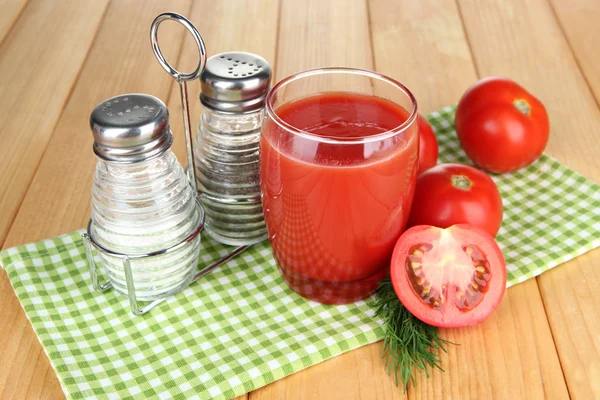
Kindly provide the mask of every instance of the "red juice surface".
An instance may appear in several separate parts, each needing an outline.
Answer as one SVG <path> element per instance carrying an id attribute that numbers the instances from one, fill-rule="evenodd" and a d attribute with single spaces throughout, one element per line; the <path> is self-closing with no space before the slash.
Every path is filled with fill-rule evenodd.
<path id="1" fill-rule="evenodd" d="M 305 297 L 326 303 L 345 303 L 363 298 L 374 291 L 377 281 L 387 274 L 394 244 L 404 229 L 412 201 L 417 168 L 418 138 L 416 124 L 389 138 L 362 143 L 361 139 L 394 129 L 407 120 L 409 113 L 402 107 L 379 97 L 349 93 L 327 93 L 292 101 L 277 108 L 275 112 L 283 121 L 307 133 L 308 137 L 299 137 L 286 131 L 271 120 L 266 120 L 261 139 L 261 187 L 266 224 L 276 260 L 284 278 L 291 288 Z M 335 143 L 320 142 L 319 137 L 335 139 Z"/>

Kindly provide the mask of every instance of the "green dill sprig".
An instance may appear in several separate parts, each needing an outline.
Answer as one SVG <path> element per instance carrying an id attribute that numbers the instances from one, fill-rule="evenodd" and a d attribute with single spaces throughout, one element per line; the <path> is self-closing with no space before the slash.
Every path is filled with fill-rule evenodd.
<path id="1" fill-rule="evenodd" d="M 441 338 L 436 327 L 430 326 L 412 315 L 400 302 L 394 290 L 391 280 L 387 278 L 379 282 L 374 303 L 376 315 L 383 320 L 385 334 L 383 350 L 383 356 L 385 360 L 385 368 L 388 374 L 394 377 L 397 387 L 401 381 L 406 392 L 409 382 L 415 383 L 414 368 L 423 370 L 429 376 L 427 367 L 434 367 L 443 371 L 438 354 L 440 349 L 446 353 L 446 345 L 453 343 Z"/>

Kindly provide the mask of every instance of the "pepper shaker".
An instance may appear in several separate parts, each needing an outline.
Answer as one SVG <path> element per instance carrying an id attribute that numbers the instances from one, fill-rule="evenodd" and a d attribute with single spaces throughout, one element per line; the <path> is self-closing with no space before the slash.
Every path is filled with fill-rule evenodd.
<path id="1" fill-rule="evenodd" d="M 203 109 L 194 148 L 197 186 L 206 215 L 205 229 L 210 236 L 222 243 L 232 245 L 250 245 L 264 240 L 267 236 L 260 196 L 259 173 L 259 144 L 265 97 L 269 89 L 271 74 L 271 67 L 265 59 L 257 55 L 243 52 L 229 52 L 215 55 L 209 58 L 201 75 L 201 92 L 200 99 Z"/>

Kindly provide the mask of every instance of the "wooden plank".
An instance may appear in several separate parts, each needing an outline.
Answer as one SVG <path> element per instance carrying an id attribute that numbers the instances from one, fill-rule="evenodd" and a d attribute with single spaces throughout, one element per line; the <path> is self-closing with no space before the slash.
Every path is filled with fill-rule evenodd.
<path id="1" fill-rule="evenodd" d="M 86 225 L 90 214 L 90 202 L 92 178 L 97 160 L 92 150 L 93 140 L 88 121 L 90 112 L 100 101 L 118 94 L 134 92 L 148 93 L 165 100 L 175 82 L 162 68 L 156 60 L 150 46 L 149 27 L 154 17 L 163 11 L 172 10 L 187 14 L 191 5 L 190 0 L 178 0 L 172 4 L 167 0 L 155 0 L 145 5 L 119 0 L 111 3 L 100 31 L 55 131 L 8 236 L 4 248 L 72 231 Z M 186 31 L 180 26 L 171 22 L 162 23 L 160 30 L 161 47 L 169 59 L 177 58 Z"/>
<path id="2" fill-rule="evenodd" d="M 277 52 L 276 78 L 279 80 L 291 74 L 310 68 L 333 66 L 342 66 L 372 69 L 372 51 L 370 42 L 366 1 L 362 0 L 351 0 L 346 2 L 326 1 L 317 1 L 313 0 L 302 3 L 289 0 L 283 0 L 280 19 L 279 42 Z"/>
<path id="3" fill-rule="evenodd" d="M 555 17 L 558 19 L 573 52 L 576 60 L 586 79 L 595 97 L 597 104 L 600 104 L 600 55 L 598 52 L 598 43 L 600 43 L 600 30 L 598 26 L 598 21 L 600 21 L 600 2 L 596 0 L 579 0 L 575 1 L 567 0 L 549 0 L 554 10 Z"/>
<path id="4" fill-rule="evenodd" d="M 508 290 L 502 305 L 485 323 L 466 329 L 442 330 L 442 336 L 461 345 L 449 348 L 448 354 L 442 354 L 442 364 L 446 372 L 435 370 L 429 379 L 420 373 L 416 386 L 410 389 L 408 398 L 536 398 L 568 395 L 535 280 Z M 456 3 L 431 0 L 415 2 L 404 0 L 391 4 L 383 0 L 374 0 L 369 3 L 376 69 L 400 80 L 413 90 L 422 112 L 428 112 L 446 105 L 456 103 L 467 87 L 477 80 L 477 76 Z"/>
<path id="5" fill-rule="evenodd" d="M 242 0 L 234 2 L 217 2 L 210 0 L 201 0 L 194 3 L 190 19 L 195 24 L 205 41 L 207 48 L 208 56 L 228 51 L 246 51 L 260 55 L 266 59 L 273 67 L 275 63 L 277 34 L 279 11 L 279 0 Z M 180 91 L 178 85 L 173 85 L 167 104 L 171 115 L 171 128 L 175 136 L 173 150 L 182 164 L 187 163 L 185 141 L 181 112 Z M 196 45 L 190 36 L 185 39 L 181 58 L 178 68 L 182 71 L 191 71 L 197 66 L 198 60 L 197 56 L 198 52 Z M 200 86 L 198 82 L 188 84 L 192 125 L 194 135 L 199 123 L 202 108 L 199 100 Z M 246 21 L 260 21 L 260 23 L 246 23 Z"/>
<path id="6" fill-rule="evenodd" d="M 245 51 L 254 53 L 262 56 L 273 66 L 275 61 L 278 21 L 279 15 L 279 0 L 240 0 L 233 2 L 222 2 L 210 0 L 202 0 L 194 2 L 189 19 L 195 24 L 206 43 L 208 56 L 228 51 Z M 183 127 L 179 85 L 173 85 L 167 103 L 171 115 L 170 124 L 175 137 L 172 149 L 181 163 L 185 165 L 187 161 L 185 138 Z M 184 40 L 182 53 L 176 69 L 186 72 L 192 71 L 198 64 L 198 51 L 195 43 L 189 34 Z M 198 82 L 188 83 L 188 93 L 190 104 L 191 124 L 195 136 L 202 109 L 199 99 L 200 87 Z M 249 393 L 236 398 L 236 400 L 248 399 Z M 248 21 L 260 21 L 256 23 L 248 23 Z"/>
<path id="7" fill-rule="evenodd" d="M 276 81 L 286 76 L 310 68 L 337 65 L 373 69 L 372 53 L 369 34 L 368 12 L 366 2 L 362 0 L 353 0 L 342 3 L 334 1 L 311 0 L 307 2 L 298 2 L 291 0 L 285 0 L 281 2 L 279 41 L 277 50 Z M 292 375 L 255 391 L 250 394 L 250 400 L 283 399 L 347 399 L 352 398 L 405 399 L 405 395 L 395 387 L 390 378 L 385 374 L 381 357 L 381 342 L 342 355 Z"/>
<path id="8" fill-rule="evenodd" d="M 38 0 L 30 3 L 0 48 L 0 110 L 0 168 L 3 172 L 0 176 L 0 187 L 11 189 L 0 191 L 0 245 L 2 244 L 47 144 L 94 37 L 107 4 L 107 0 L 85 3 L 77 1 L 59 2 Z M 55 22 L 60 21 L 69 21 L 68 27 Z"/>
<path id="9" fill-rule="evenodd" d="M 355 398 L 359 395 L 364 398 L 392 398 L 398 396 L 398 392 L 387 385 L 390 382 L 381 369 L 380 361 L 377 362 L 380 350 L 379 345 L 374 345 L 352 352 L 328 362 L 312 368 L 269 386 L 252 397 L 264 398 L 280 398 L 287 394 L 289 398 L 318 398 L 320 394 L 329 398 Z M 520 340 L 519 345 L 519 350 L 523 347 L 524 354 L 528 354 L 530 347 L 537 346 L 537 359 L 529 360 L 534 366 L 534 368 L 530 368 L 529 364 L 517 365 L 517 371 L 525 376 L 519 379 L 528 383 L 531 373 L 534 382 L 539 382 L 537 364 L 547 364 L 551 367 L 556 364 L 555 357 L 549 357 L 545 352 L 552 354 L 547 350 L 551 348 L 552 343 L 548 343 L 548 335 L 543 335 L 538 338 L 537 333 L 544 324 L 543 314 L 539 314 L 539 299 L 530 296 L 529 288 L 525 293 L 520 293 L 520 289 L 526 290 L 525 285 L 532 285 L 535 281 L 530 281 L 509 291 L 509 302 L 507 307 L 505 302 L 494 318 L 500 319 L 505 318 L 497 315 L 509 313 L 524 313 L 527 315 L 520 320 L 534 319 L 533 326 L 539 327 L 524 337 L 512 334 L 515 340 Z M 54 224 L 60 224 L 60 217 L 52 217 L 52 214 L 46 214 L 57 210 L 64 215 L 68 216 L 66 223 L 57 229 L 51 228 L 52 224 L 34 230 L 34 234 L 39 238 L 56 234 L 62 231 L 73 229 L 81 226 L 86 221 L 89 214 L 89 208 L 87 208 L 87 202 L 89 202 L 89 186 L 80 192 L 88 194 L 88 198 L 84 200 L 82 195 L 78 195 L 71 192 L 64 194 L 60 194 L 52 193 L 56 190 L 53 181 L 41 179 L 34 180 L 30 193 L 38 193 L 38 198 L 37 203 L 34 201 L 27 206 L 29 209 L 37 207 L 43 204 L 44 196 L 47 196 L 53 204 L 38 213 L 29 211 L 29 215 L 35 225 L 43 225 L 43 218 L 54 218 Z M 490 365 L 494 364 L 496 360 L 492 359 L 487 359 L 486 353 L 488 349 L 479 347 L 475 345 L 464 351 L 468 354 L 467 359 L 463 358 L 453 361 L 444 360 L 445 365 L 465 364 L 462 370 L 458 370 L 452 380 L 453 382 L 457 380 L 461 386 L 456 386 L 451 392 L 448 372 L 436 375 L 429 381 L 435 382 L 435 387 L 427 388 L 424 393 L 420 393 L 411 392 L 411 398 L 415 395 L 435 395 L 447 397 L 467 397 L 466 393 L 476 394 L 481 393 L 484 395 L 488 393 L 498 394 L 498 398 L 507 393 L 502 392 L 502 388 L 496 388 L 488 389 L 489 385 L 494 387 L 495 383 L 478 383 L 481 378 L 475 374 L 479 371 L 464 361 L 483 359 Z M 439 90 L 439 77 L 432 80 L 430 76 L 431 72 L 427 69 L 428 66 L 432 68 L 435 73 L 436 67 L 432 66 L 430 61 L 421 65 L 417 63 L 415 65 L 427 72 L 423 72 L 423 81 L 421 85 L 409 83 L 415 80 L 418 84 L 419 72 L 415 73 L 415 67 L 406 68 L 409 72 L 403 71 L 402 75 L 398 74 L 393 71 L 394 63 L 379 62 L 378 42 L 375 38 L 376 67 L 380 70 L 408 83 L 410 87 L 414 90 L 423 106 L 422 110 L 427 111 L 432 109 L 438 107 L 437 100 L 441 105 L 446 104 L 446 99 L 452 100 L 450 94 L 446 93 L 446 90 Z M 23 359 L 17 360 L 12 363 L 9 357 L 5 356 L 7 343 L 14 336 L 20 337 L 22 334 L 25 339 L 27 336 L 27 332 L 22 333 L 24 328 L 29 329 L 29 338 L 32 338 L 31 330 L 12 294 L 4 274 L 0 274 L 0 299 L 2 299 L 3 308 L 0 312 L 0 319 L 6 321 L 7 328 L 0 327 L 0 365 L 20 365 Z M 37 346 L 37 354 L 35 350 L 29 358 L 31 358 L 36 354 L 39 359 L 36 369 L 33 373 L 36 378 L 32 378 L 38 381 L 43 374 L 43 370 L 47 372 L 43 381 L 50 381 L 53 385 L 49 383 L 45 382 L 42 390 L 36 385 L 30 384 L 26 392 L 21 391 L 15 395 L 16 399 L 20 397 L 31 398 L 42 396 L 50 398 L 55 398 L 55 392 L 48 392 L 47 390 L 57 388 L 56 381 L 52 371 L 47 368 L 40 368 L 44 361 L 47 366 L 47 362 L 36 341 L 32 340 L 30 343 L 30 347 L 22 346 L 20 351 L 28 353 L 30 348 Z M 84 117 L 71 112 L 70 121 L 63 124 L 66 128 L 70 127 L 68 134 L 64 135 L 62 140 L 55 146 L 58 150 L 63 151 L 62 155 L 71 154 L 63 149 L 69 149 L 69 139 L 74 140 L 79 140 L 76 136 L 90 134 L 86 123 L 87 115 L 95 103 L 92 103 L 89 109 L 84 112 Z M 463 51 L 454 49 L 448 49 L 449 46 L 452 47 L 452 43 L 440 39 L 444 45 L 438 43 L 439 49 L 439 53 L 446 55 L 450 52 L 451 57 L 442 57 L 442 61 L 446 62 L 450 62 L 451 67 L 447 68 L 447 72 L 444 64 L 440 64 L 440 73 L 444 73 L 448 74 L 447 79 L 460 81 L 461 74 L 454 75 L 450 74 L 458 66 L 462 65 L 473 70 L 467 64 L 459 62 L 462 57 Z M 21 233 L 16 232 L 13 239 L 9 238 L 14 244 L 35 239 L 36 237 L 29 239 L 27 235 L 28 230 L 27 227 L 28 218 L 22 217 L 20 222 L 21 228 Z M 325 60 L 311 65 L 298 55 L 293 55 L 292 58 L 286 58 L 291 64 L 291 60 L 297 60 L 308 65 L 298 69 L 301 69 L 311 66 L 316 66 L 325 65 L 322 63 L 340 64 L 338 54 L 335 59 Z M 518 321 L 512 325 L 507 327 L 494 321 L 500 328 L 495 335 L 501 335 L 510 334 L 511 330 L 515 330 L 521 332 L 527 329 L 517 323 Z M 550 382 L 555 385 L 548 386 L 548 397 L 562 397 L 567 394 L 554 382 Z M 406 32 L 402 31 L 400 35 L 395 38 L 390 44 L 383 46 L 384 50 L 394 49 L 396 51 L 395 43 L 399 43 L 401 48 L 405 50 L 403 36 Z M 87 177 L 80 179 L 75 176 L 69 176 L 63 179 L 65 182 L 71 179 L 73 185 L 84 183 L 89 181 L 91 175 L 91 171 Z M 592 265 L 596 265 L 599 263 L 591 264 L 587 264 L 590 269 L 581 274 L 576 269 L 570 278 L 574 278 L 581 279 L 581 276 L 594 276 L 592 272 Z M 72 148 L 83 154 L 90 154 L 90 141 L 84 146 L 78 145 Z M 479 340 L 483 341 L 482 337 L 489 334 L 493 334 L 493 330 L 485 330 L 482 332 L 469 333 L 475 336 L 473 340 Z M 598 286 L 590 286 L 588 291 L 590 297 L 581 298 L 587 301 L 581 304 L 594 304 L 591 295 Z M 396 17 L 394 22 L 387 25 L 400 25 L 396 22 L 399 20 L 403 21 L 402 29 L 411 22 L 399 18 L 403 14 L 399 14 L 392 14 Z M 460 341 L 462 333 L 456 333 L 459 337 L 453 338 L 464 345 L 454 351 L 448 357 L 455 357 L 462 349 L 466 345 Z M 578 329 L 574 329 L 568 332 L 570 340 L 579 341 Z M 569 285 L 568 291 L 565 295 L 569 294 L 574 295 L 574 287 L 580 287 L 577 280 L 573 280 L 573 283 Z M 590 364 L 587 370 L 584 368 L 584 376 L 595 377 L 591 374 L 594 370 L 594 364 Z M 457 83 L 452 80 L 452 92 L 462 90 L 460 86 L 466 83 Z M 588 347 L 578 348 L 571 355 L 578 358 L 581 351 L 590 351 Z M 560 310 L 566 315 L 573 315 L 572 312 L 577 312 L 577 309 L 571 308 L 565 308 Z M 53 168 L 56 158 L 48 162 L 41 162 L 46 169 Z M 534 384 L 532 390 L 526 392 L 526 394 L 539 392 L 539 384 Z M 467 391 L 474 385 L 480 385 L 484 387 L 484 390 Z M 418 45 L 428 49 L 426 51 L 420 50 L 424 53 L 430 50 L 431 43 L 427 42 Z M 68 184 L 62 184 L 57 191 L 68 190 L 72 186 Z M 558 277 L 555 280 L 555 286 L 562 286 L 563 281 L 563 277 Z M 87 90 L 102 92 L 100 86 L 87 87 Z M 109 81 L 119 74 L 113 72 L 111 76 L 105 76 L 105 81 Z M 312 43 L 319 42 L 321 35 L 317 35 L 313 35 Z M 172 91 L 169 104 L 172 108 L 172 103 L 177 100 Z M 591 310 L 598 309 L 597 302 L 595 307 L 586 307 L 580 306 L 580 308 L 590 311 Z M 597 325 L 591 325 L 590 329 L 585 332 L 597 332 Z M 157 64 L 152 60 L 146 59 L 145 65 L 151 66 Z M 562 315 L 556 313 L 556 323 L 562 323 Z M 177 112 L 172 109 L 173 121 L 179 120 Z M 541 280 L 562 269 L 558 268 L 551 272 L 544 275 Z M 513 353 L 507 358 L 514 361 L 514 349 L 509 349 L 508 353 Z M 426 39 L 421 31 L 413 40 L 418 39 Z M 74 218 L 70 217 L 71 213 L 77 214 L 82 218 L 78 221 Z M 4 394 L 9 397 L 11 393 L 5 390 L 4 392 L 0 389 L 0 398 Z M 2 388 L 4 384 L 2 380 L 2 368 L 0 367 L 0 388 Z M 37 173 L 46 178 L 52 175 L 50 172 L 45 174 L 41 171 Z M 325 391 L 327 386 L 337 389 L 335 394 L 330 391 Z M 356 365 L 361 365 L 364 372 L 356 372 Z M 199 24 L 200 29 L 207 38 L 208 36 L 204 28 Z M 401 62 L 411 62 L 414 60 L 404 57 Z M 443 27 L 448 27 L 448 23 L 441 24 L 440 31 L 444 31 Z M 417 51 L 412 57 L 416 58 L 423 55 Z M 593 337 L 584 341 L 584 347 L 586 342 L 598 340 Z M 590 384 L 589 377 L 587 382 L 583 380 L 581 384 L 586 385 Z M 17 313 L 21 313 L 20 320 L 13 315 Z M 180 150 L 183 140 L 180 135 L 179 146 Z M 416 23 L 411 29 L 417 29 L 420 25 Z M 75 160 L 78 166 L 82 165 L 84 170 L 86 165 L 82 164 Z M 560 383 L 562 377 L 555 376 L 556 380 Z M 527 303 L 530 309 L 525 309 L 522 305 Z M 20 377 L 19 385 L 23 385 L 24 380 Z M 449 29 L 453 36 L 457 30 Z M 166 76 L 165 72 L 161 70 L 156 74 L 162 74 Z M 59 172 L 69 171 L 69 169 L 62 168 Z M 78 100 L 85 100 L 84 96 L 80 95 Z M 168 49 L 169 43 L 164 43 L 165 49 Z M 181 161 L 184 152 L 179 151 Z M 458 61 L 451 62 L 455 55 Z M 60 130 L 57 126 L 55 137 Z M 413 15 L 414 11 L 412 9 L 408 15 Z M 440 99 L 436 100 L 436 95 L 442 96 Z M 429 100 L 423 100 L 425 96 L 429 96 Z M 42 188 L 34 190 L 34 185 Z M 14 375 L 13 378 L 23 372 L 21 371 Z M 15 304 L 11 306 L 10 301 L 11 299 Z M 419 387 L 422 387 L 423 382 L 419 382 Z M 132 14 L 130 20 L 136 19 Z M 96 102 L 100 100 L 102 95 L 96 99 Z M 414 77 L 409 76 L 412 70 Z M 499 354 L 500 357 L 505 357 L 505 354 Z M 511 364 L 507 368 L 511 368 L 515 365 Z M 575 371 L 578 375 L 582 370 Z M 5 295 L 10 292 L 10 298 Z M 11 337 L 6 333 L 11 331 Z M 485 366 L 484 372 L 490 366 Z M 460 377 L 465 377 L 461 383 Z M 379 380 L 382 382 L 367 382 Z M 437 87 L 440 92 L 436 93 L 436 87 Z M 343 15 L 342 10 L 337 13 Z M 214 21 L 221 21 L 218 17 Z M 63 116 L 61 122 L 67 117 Z M 443 81 L 443 84 L 448 84 L 448 82 Z M 399 11 L 405 12 L 405 8 Z M 317 40 L 313 40 L 315 36 L 317 36 Z M 321 56 L 315 55 L 315 59 Z M 191 97 L 193 100 L 195 103 L 195 97 Z M 71 206 L 72 210 L 66 210 Z M 584 321 L 589 319 L 587 315 Z M 581 363 L 584 367 L 588 365 Z M 494 380 L 498 378 L 491 376 Z M 295 14 L 302 16 L 302 13 Z M 423 23 L 428 21 L 420 20 Z M 346 32 L 344 30 L 338 31 L 339 32 Z M 560 298 L 555 301 L 562 301 Z M 487 336 L 484 343 L 487 343 Z M 441 6 L 441 10 L 446 9 Z M 430 29 L 435 30 L 435 26 Z M 209 51 L 211 45 L 209 41 Z M 130 60 L 130 62 L 135 63 L 135 61 Z M 104 64 L 105 68 L 109 64 Z M 72 128 L 77 126 L 77 130 Z M 297 376 L 299 380 L 294 380 Z M 194 116 L 199 115 L 195 112 Z M 481 366 L 479 363 L 474 365 Z M 353 27 L 356 29 L 356 23 Z M 333 35 L 334 31 L 329 33 Z M 260 53 L 266 56 L 266 53 Z M 509 386 L 513 384 L 510 381 Z M 445 30 L 447 35 L 448 29 Z M 406 81 L 403 76 L 407 77 Z M 99 80 L 101 82 L 102 75 Z M 583 260 L 583 258 L 575 261 Z M 560 281 L 561 285 L 557 285 Z M 542 287 L 542 295 L 544 291 Z M 598 382 L 597 378 L 594 382 Z M 438 383 L 441 379 L 442 383 Z M 444 387 L 444 379 L 446 383 Z M 402 63 L 397 64 L 402 66 Z"/>
<path id="10" fill-rule="evenodd" d="M 553 333 L 572 399 L 600 399 L 600 319 L 598 315 L 600 308 L 600 301 L 597 294 L 600 290 L 600 251 L 596 250 L 580 257 L 563 266 L 554 269 L 542 275 L 538 279 L 541 292 Z"/>
<path id="11" fill-rule="evenodd" d="M 382 343 L 379 342 L 371 345 L 362 347 L 296 373 L 251 393 L 250 400 L 277 400 L 284 399 L 291 400 L 295 399 L 308 400 L 313 399 L 317 400 L 376 399 L 380 400 L 391 399 L 406 399 L 407 397 L 402 390 L 394 386 L 391 379 L 385 372 L 381 359 Z"/>
<path id="12" fill-rule="evenodd" d="M 583 76 L 577 65 L 549 4 L 544 0 L 522 1 L 490 1 L 460 0 L 460 7 L 479 72 L 483 75 L 501 74 L 514 78 L 539 97 L 545 104 L 549 112 L 551 121 L 551 137 L 547 152 L 569 166 L 600 183 L 600 162 L 597 156 L 600 146 L 597 139 L 600 135 L 600 113 Z M 570 395 L 574 398 L 587 398 L 600 397 L 600 368 L 598 328 L 600 324 L 600 315 L 594 289 L 598 289 L 594 266 L 600 265 L 600 251 L 594 251 L 585 256 L 557 268 L 540 276 L 538 282 Z"/>
<path id="13" fill-rule="evenodd" d="M 568 394 L 542 303 L 535 280 L 530 280 L 524 283 L 509 289 L 501 305 L 489 319 L 475 327 L 458 329 L 447 329 L 442 331 L 443 337 L 461 345 L 456 347 L 450 347 L 448 354 L 442 354 L 441 362 L 446 372 L 435 370 L 428 379 L 421 374 L 415 387 L 410 389 L 410 398 L 460 398 L 483 399 L 492 398 L 509 399 L 532 398 L 550 398 L 561 399 L 568 398 Z"/>
<path id="14" fill-rule="evenodd" d="M 281 5 L 279 39 L 277 50 L 276 81 L 286 76 L 306 69 L 334 65 L 373 69 L 373 61 L 369 33 L 368 12 L 366 2 L 362 0 L 355 0 L 344 2 L 344 7 L 340 6 L 340 2 L 313 0 L 301 3 L 289 0 L 284 0 Z M 356 398 L 405 399 L 406 395 L 396 388 L 385 372 L 381 360 L 381 343 L 358 349 L 294 374 L 251 393 L 249 398 L 253 400 L 272 399 L 341 399 Z"/>
<path id="15" fill-rule="evenodd" d="M 92 177 L 96 160 L 92 150 L 92 137 L 88 123 L 89 113 L 98 102 L 113 95 L 130 92 L 146 92 L 165 99 L 173 82 L 157 63 L 151 50 L 148 33 L 151 21 L 160 12 L 171 10 L 187 14 L 191 6 L 190 0 L 141 2 L 120 1 L 112 2 L 71 96 L 55 129 L 50 142 L 5 243 L 5 247 L 53 236 L 85 226 L 88 219 Z M 0 320 L 5 321 L 0 327 L 0 398 L 16 398 L 57 397 L 60 392 L 57 379 L 10 287 L 6 275 L 3 271 L 0 275 Z M 176 61 L 185 32 L 182 27 L 166 23 L 161 26 L 161 44 L 165 49 L 166 56 Z M 48 98 L 50 104 L 61 103 L 58 99 Z M 28 118 L 22 117 L 21 124 L 28 124 Z M 16 154 L 22 156 L 26 152 L 20 148 Z M 84 8 L 90 8 L 91 2 L 86 2 Z M 69 55 L 63 55 L 70 64 Z"/>
<path id="16" fill-rule="evenodd" d="M 460 1 L 460 6 L 478 70 L 481 76 L 504 75 L 513 78 L 544 102 L 550 116 L 551 126 L 551 136 L 546 152 L 584 175 L 593 179 L 600 170 L 600 159 L 598 155 L 598 138 L 600 134 L 600 114 L 583 76 L 577 67 L 575 60 L 546 0 L 535 0 L 524 2 L 513 0 L 504 2 L 499 0 L 480 2 L 473 0 Z"/>
<path id="17" fill-rule="evenodd" d="M 456 103 L 462 94 L 477 78 L 456 6 L 450 2 L 443 2 L 432 0 L 415 2 L 404 0 L 391 4 L 383 0 L 373 0 L 369 3 L 376 70 L 397 79 L 408 87 L 416 97 L 420 113 L 425 114 L 445 106 Z"/>
<path id="18" fill-rule="evenodd" d="M 0 44 L 6 35 L 10 30 L 19 17 L 26 4 L 28 0 L 0 0 L 0 9 L 3 11 L 0 14 Z"/>

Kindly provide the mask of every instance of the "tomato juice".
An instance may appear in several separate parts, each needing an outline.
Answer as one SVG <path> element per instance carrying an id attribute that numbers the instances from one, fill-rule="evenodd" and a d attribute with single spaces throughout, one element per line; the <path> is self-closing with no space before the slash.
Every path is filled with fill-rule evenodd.
<path id="1" fill-rule="evenodd" d="M 364 298 L 374 291 L 377 281 L 388 274 L 391 255 L 396 241 L 405 228 L 413 196 L 418 165 L 418 138 L 417 125 L 407 110 L 391 101 L 376 96 L 346 92 L 330 92 L 301 98 L 285 103 L 274 110 L 276 123 L 272 117 L 265 120 L 261 137 L 261 191 L 267 229 L 278 266 L 285 280 L 292 289 L 307 298 L 330 304 L 341 304 Z"/>

